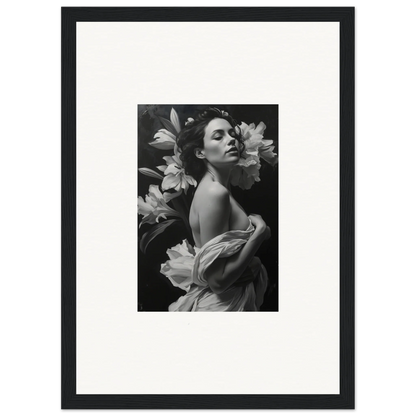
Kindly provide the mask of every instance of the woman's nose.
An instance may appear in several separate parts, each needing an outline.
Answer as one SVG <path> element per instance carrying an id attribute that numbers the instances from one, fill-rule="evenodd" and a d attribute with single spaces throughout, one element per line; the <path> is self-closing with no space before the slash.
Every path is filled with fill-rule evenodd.
<path id="1" fill-rule="evenodd" d="M 234 137 L 229 136 L 229 139 L 228 144 L 231 145 L 235 145 L 236 140 L 235 139 Z"/>

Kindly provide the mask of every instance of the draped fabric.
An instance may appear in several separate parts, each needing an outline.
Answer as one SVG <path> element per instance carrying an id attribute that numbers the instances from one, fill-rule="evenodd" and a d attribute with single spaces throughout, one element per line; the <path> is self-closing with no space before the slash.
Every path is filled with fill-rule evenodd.
<path id="1" fill-rule="evenodd" d="M 214 294 L 208 285 L 206 273 L 208 268 L 216 259 L 229 257 L 238 252 L 250 238 L 255 230 L 251 222 L 246 231 L 238 230 L 228 231 L 216 237 L 208 242 L 200 249 L 192 247 L 187 240 L 166 251 L 170 260 L 161 265 L 161 272 L 170 280 L 173 285 L 186 291 L 187 293 L 169 306 L 169 311 L 258 311 L 263 301 L 263 297 L 267 287 L 267 272 L 257 257 L 254 257 L 244 273 L 250 273 L 254 279 L 251 283 L 243 285 L 234 284 L 221 294 Z"/>

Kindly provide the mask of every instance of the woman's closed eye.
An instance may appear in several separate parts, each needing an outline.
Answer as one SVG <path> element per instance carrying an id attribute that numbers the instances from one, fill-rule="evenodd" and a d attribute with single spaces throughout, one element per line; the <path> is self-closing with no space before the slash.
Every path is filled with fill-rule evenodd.
<path id="1" fill-rule="evenodd" d="M 235 130 L 230 130 L 228 133 L 229 136 L 233 138 L 236 138 L 237 136 Z M 213 140 L 221 140 L 224 136 L 224 134 L 218 134 L 213 137 Z"/>

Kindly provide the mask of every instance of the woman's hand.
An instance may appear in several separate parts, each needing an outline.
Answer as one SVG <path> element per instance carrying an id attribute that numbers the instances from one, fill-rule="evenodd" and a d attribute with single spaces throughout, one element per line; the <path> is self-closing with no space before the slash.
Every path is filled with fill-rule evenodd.
<path id="1" fill-rule="evenodd" d="M 263 240 L 268 240 L 271 236 L 271 232 L 270 227 L 268 227 L 260 215 L 254 214 L 248 215 L 251 222 L 255 228 L 255 235 L 256 233 L 259 237 L 260 235 Z"/>

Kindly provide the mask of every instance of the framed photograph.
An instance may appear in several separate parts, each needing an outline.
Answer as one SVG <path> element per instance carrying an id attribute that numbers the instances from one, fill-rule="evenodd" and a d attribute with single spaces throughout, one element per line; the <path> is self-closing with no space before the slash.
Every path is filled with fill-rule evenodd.
<path id="1" fill-rule="evenodd" d="M 354 8 L 120 8 L 62 8 L 62 409 L 203 409 L 354 408 Z M 249 313 L 173 313 L 169 312 L 245 312 Z"/>
<path id="2" fill-rule="evenodd" d="M 138 311 L 278 311 L 278 246 L 277 242 L 278 194 L 277 178 L 278 105 L 206 105 L 138 105 L 138 210 L 139 214 L 138 289 Z M 198 281 L 211 273 L 207 266 L 216 255 L 228 258 L 227 252 L 238 262 L 237 256 L 250 260 L 246 272 L 220 296 L 212 292 L 208 286 L 195 284 L 192 272 L 196 263 L 200 263 Z M 230 202 L 228 213 L 221 208 L 219 219 L 231 225 L 225 236 L 212 244 L 200 244 L 205 234 L 212 234 L 215 208 L 221 206 L 221 201 L 213 202 L 211 186 L 219 184 L 224 173 L 228 175 L 227 182 L 216 191 L 223 191 Z M 271 231 L 268 239 L 261 242 L 253 253 L 235 252 L 236 240 L 245 241 L 240 232 L 247 229 L 252 221 L 256 221 L 259 214 Z M 233 130 L 223 133 L 222 124 Z M 252 241 L 256 237 L 249 232 L 246 236 Z M 201 154 L 195 155 L 201 146 Z M 208 136 L 204 139 L 206 131 L 210 132 Z"/>

